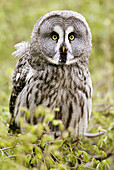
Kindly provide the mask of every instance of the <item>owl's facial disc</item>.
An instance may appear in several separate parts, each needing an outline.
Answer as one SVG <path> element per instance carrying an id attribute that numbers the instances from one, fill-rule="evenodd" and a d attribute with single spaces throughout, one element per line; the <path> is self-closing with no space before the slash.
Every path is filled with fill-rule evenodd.
<path id="1" fill-rule="evenodd" d="M 88 46 L 87 30 L 84 24 L 84 23 L 77 19 L 71 18 L 69 18 L 65 19 L 59 16 L 53 16 L 55 17 L 49 18 L 50 19 L 44 21 L 41 26 L 39 32 L 39 40 L 42 52 L 46 59 L 50 62 L 57 65 L 64 64 L 68 65 L 77 62 L 77 58 L 81 57 L 87 50 Z"/>

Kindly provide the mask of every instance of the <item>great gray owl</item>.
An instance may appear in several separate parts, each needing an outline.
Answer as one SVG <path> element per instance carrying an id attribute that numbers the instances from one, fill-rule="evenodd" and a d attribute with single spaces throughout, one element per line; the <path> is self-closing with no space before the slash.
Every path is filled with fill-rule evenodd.
<path id="1" fill-rule="evenodd" d="M 66 129 L 70 127 L 75 128 L 75 136 L 83 135 L 87 128 L 88 122 L 90 118 L 92 105 L 92 85 L 90 75 L 88 68 L 88 59 L 91 51 L 92 45 L 91 41 L 92 39 L 90 30 L 88 25 L 84 17 L 80 14 L 72 11 L 53 11 L 45 15 L 38 20 L 35 25 L 32 33 L 30 42 L 22 42 L 14 46 L 17 50 L 13 54 L 20 57 L 15 68 L 13 79 L 13 88 L 10 100 L 10 111 L 14 120 L 15 125 L 19 126 L 18 117 L 23 116 L 26 124 L 27 121 L 32 124 L 36 124 L 39 120 L 35 119 L 33 115 L 35 108 L 40 104 L 53 110 L 56 108 L 60 108 L 59 112 L 55 114 L 55 118 L 62 120 Z M 25 107 L 29 109 L 31 115 L 29 120 L 26 119 L 24 112 L 19 109 L 19 107 Z M 54 131 L 54 127 L 50 125 L 51 130 Z"/>

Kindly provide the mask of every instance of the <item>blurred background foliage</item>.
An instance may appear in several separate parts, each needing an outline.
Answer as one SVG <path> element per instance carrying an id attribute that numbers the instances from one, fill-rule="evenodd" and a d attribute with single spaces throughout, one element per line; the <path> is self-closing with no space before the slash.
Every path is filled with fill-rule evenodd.
<path id="1" fill-rule="evenodd" d="M 0 0 L 0 113 L 3 113 L 8 116 L 4 116 L 7 122 L 9 117 L 8 106 L 11 89 L 11 84 L 12 74 L 16 63 L 18 59 L 14 59 L 14 58 L 11 54 L 14 50 L 14 45 L 22 41 L 29 41 L 30 39 L 31 33 L 35 23 L 41 16 L 50 11 L 55 10 L 72 10 L 81 13 L 86 19 L 90 27 L 92 34 L 92 38 L 93 46 L 92 51 L 90 57 L 89 67 L 93 84 L 93 109 L 92 116 L 89 127 L 89 131 L 95 132 L 99 129 L 113 129 L 114 125 L 112 121 L 114 117 L 114 55 L 114 12 L 113 14 L 114 8 L 113 0 L 51 0 Z M 110 148 L 113 148 L 112 140 L 113 138 L 113 131 L 110 136 L 111 141 L 109 145 Z"/>

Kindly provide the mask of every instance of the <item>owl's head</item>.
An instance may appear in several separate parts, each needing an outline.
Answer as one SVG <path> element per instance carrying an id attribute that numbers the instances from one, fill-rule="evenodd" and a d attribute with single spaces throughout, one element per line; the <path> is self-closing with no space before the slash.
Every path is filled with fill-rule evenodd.
<path id="1" fill-rule="evenodd" d="M 45 15 L 37 21 L 33 30 L 31 38 L 30 51 L 31 49 L 31 55 L 36 56 L 43 56 L 45 60 L 53 64 L 59 65 L 64 64 L 69 65 L 74 63 L 78 61 L 79 59 L 84 58 L 87 60 L 90 54 L 92 46 L 91 39 L 92 41 L 91 33 L 88 25 L 85 19 L 81 14 L 71 11 L 53 11 Z"/>

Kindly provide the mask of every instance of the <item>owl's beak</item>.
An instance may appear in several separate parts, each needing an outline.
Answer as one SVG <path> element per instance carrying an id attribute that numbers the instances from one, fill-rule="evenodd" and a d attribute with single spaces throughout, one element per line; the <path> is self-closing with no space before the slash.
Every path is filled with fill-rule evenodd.
<path id="1" fill-rule="evenodd" d="M 59 62 L 62 63 L 66 63 L 67 57 L 67 50 L 64 44 L 63 44 L 60 49 L 60 55 Z"/>
<path id="2" fill-rule="evenodd" d="M 62 48 L 63 54 L 65 50 L 65 46 L 63 44 Z"/>

